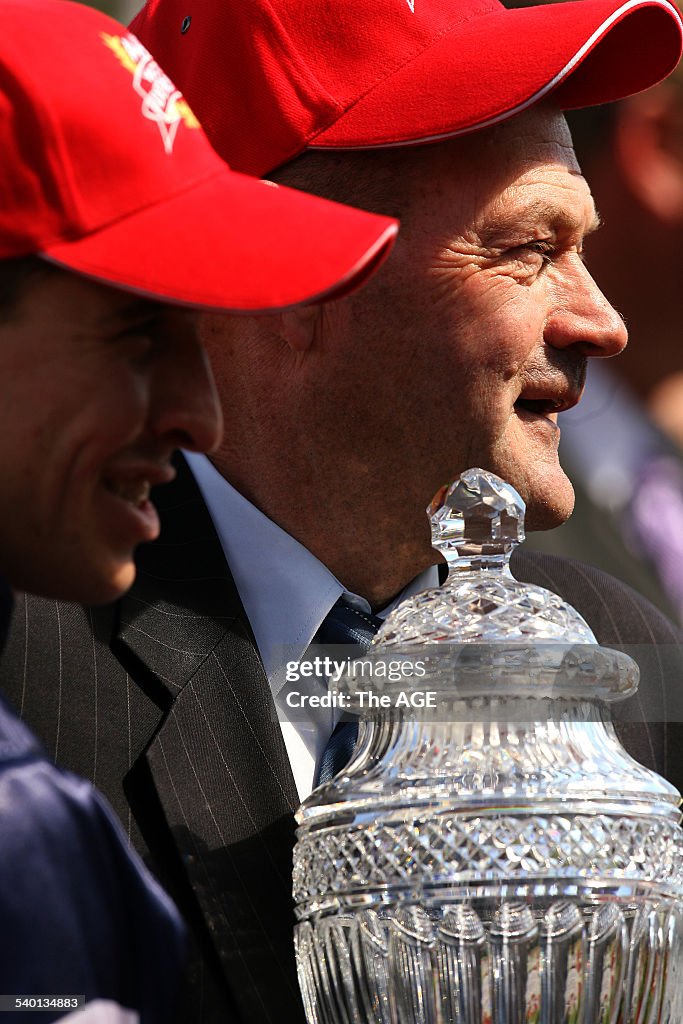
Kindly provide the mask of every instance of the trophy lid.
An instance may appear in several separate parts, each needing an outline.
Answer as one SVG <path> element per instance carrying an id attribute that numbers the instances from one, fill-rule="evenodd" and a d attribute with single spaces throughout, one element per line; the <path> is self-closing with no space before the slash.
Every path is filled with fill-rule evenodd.
<path id="1" fill-rule="evenodd" d="M 439 492 L 427 510 L 431 522 L 433 545 L 443 555 L 449 566 L 448 580 L 443 586 L 418 593 L 402 603 L 386 620 L 373 642 L 373 647 L 414 644 L 484 642 L 594 644 L 598 643 L 589 626 L 575 609 L 549 590 L 514 580 L 508 563 L 514 548 L 524 540 L 525 502 L 513 487 L 490 472 L 477 468 L 467 470 L 453 484 Z"/>

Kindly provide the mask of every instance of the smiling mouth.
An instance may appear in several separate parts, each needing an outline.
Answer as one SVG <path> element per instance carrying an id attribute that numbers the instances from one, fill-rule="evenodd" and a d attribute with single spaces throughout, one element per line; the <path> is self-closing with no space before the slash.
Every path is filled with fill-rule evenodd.
<path id="1" fill-rule="evenodd" d="M 151 484 L 149 480 L 145 479 L 138 480 L 104 480 L 104 487 L 111 493 L 137 508 L 141 507 L 149 500 L 151 489 Z"/>

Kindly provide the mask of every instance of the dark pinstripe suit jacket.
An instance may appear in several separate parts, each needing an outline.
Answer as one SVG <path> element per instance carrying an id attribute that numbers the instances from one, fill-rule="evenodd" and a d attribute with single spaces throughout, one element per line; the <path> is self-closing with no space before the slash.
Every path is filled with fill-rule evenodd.
<path id="1" fill-rule="evenodd" d="M 93 780 L 111 801 L 132 841 L 175 898 L 190 925 L 195 943 L 188 984 L 177 1019 L 185 1024 L 303 1024 L 292 956 L 290 886 L 293 812 L 298 800 L 282 737 L 253 638 L 206 509 L 182 459 L 177 482 L 160 490 L 155 499 L 162 515 L 162 539 L 140 550 L 138 578 L 132 590 L 117 605 L 97 610 L 31 598 L 16 603 L 13 628 L 0 671 L 3 685 L 20 713 L 38 733 L 55 761 Z M 515 564 L 516 575 L 562 593 L 589 621 L 601 642 L 645 644 L 639 708 L 665 705 L 666 691 L 658 644 L 679 644 L 682 635 L 658 612 L 630 590 L 596 570 L 556 558 L 521 554 Z M 683 733 L 679 726 L 641 723 L 625 726 L 626 743 L 637 758 L 681 785 L 683 781 Z M 677 653 L 678 673 L 669 685 L 681 685 L 683 660 Z"/>

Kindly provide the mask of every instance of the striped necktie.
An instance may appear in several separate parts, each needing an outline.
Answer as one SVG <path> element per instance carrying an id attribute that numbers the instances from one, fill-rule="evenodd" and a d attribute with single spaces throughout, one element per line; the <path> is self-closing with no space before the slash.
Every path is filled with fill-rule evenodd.
<path id="1" fill-rule="evenodd" d="M 314 640 L 319 644 L 354 644 L 359 649 L 358 654 L 365 653 L 383 620 L 373 614 L 359 611 L 340 597 L 324 620 Z M 335 728 L 323 752 L 318 767 L 316 785 L 329 781 L 343 769 L 350 760 L 358 733 L 357 719 L 349 720 L 342 719 Z"/>

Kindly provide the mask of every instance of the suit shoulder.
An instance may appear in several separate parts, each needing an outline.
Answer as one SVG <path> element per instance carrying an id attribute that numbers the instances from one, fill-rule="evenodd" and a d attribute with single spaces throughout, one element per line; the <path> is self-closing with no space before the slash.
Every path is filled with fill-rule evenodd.
<path id="1" fill-rule="evenodd" d="M 124 834 L 107 803 L 90 783 L 52 765 L 35 746 L 0 757 L 0 895 L 4 921 L 12 907 L 20 918 L 27 900 L 34 903 L 41 893 L 45 910 L 55 901 L 75 904 L 82 911 L 86 904 L 93 915 L 117 918 L 122 901 L 131 920 L 144 913 L 146 926 L 169 930 L 180 938 L 183 930 L 176 909 L 137 855 L 129 848 Z M 110 901 L 112 892 L 117 893 L 117 902 Z"/>
<path id="2" fill-rule="evenodd" d="M 609 644 L 683 644 L 683 632 L 667 616 L 633 588 L 604 571 L 586 563 L 560 556 L 521 549 L 514 553 L 511 564 L 513 573 L 517 579 L 552 590 L 573 606 L 589 623 L 599 642 Z"/>

